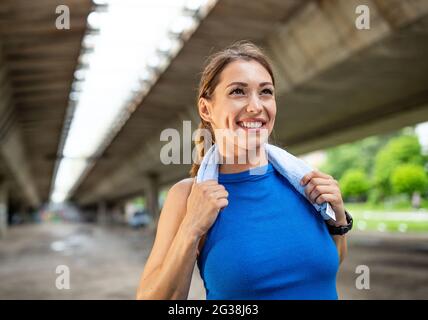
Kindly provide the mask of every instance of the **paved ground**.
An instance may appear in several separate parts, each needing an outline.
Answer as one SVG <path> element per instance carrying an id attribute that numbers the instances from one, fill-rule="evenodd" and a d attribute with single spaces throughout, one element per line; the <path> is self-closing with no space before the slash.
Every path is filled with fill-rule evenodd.
<path id="1" fill-rule="evenodd" d="M 140 275 L 153 242 L 153 233 L 149 230 L 132 230 L 125 227 L 103 227 L 91 224 L 52 224 L 28 225 L 10 228 L 7 237 L 0 241 L 0 299 L 134 299 Z M 428 235 L 410 236 L 405 234 L 393 236 L 375 233 L 354 233 L 350 237 L 349 256 L 342 266 L 338 279 L 338 289 L 341 299 L 428 299 Z M 367 265 L 370 269 L 370 290 L 356 290 L 355 281 L 358 276 L 355 272 L 357 265 Z M 55 285 L 57 275 L 54 271 L 58 265 L 67 265 L 70 270 L 70 290 L 58 290 Z M 205 292 L 196 266 L 191 290 L 189 299 L 205 299 Z"/>

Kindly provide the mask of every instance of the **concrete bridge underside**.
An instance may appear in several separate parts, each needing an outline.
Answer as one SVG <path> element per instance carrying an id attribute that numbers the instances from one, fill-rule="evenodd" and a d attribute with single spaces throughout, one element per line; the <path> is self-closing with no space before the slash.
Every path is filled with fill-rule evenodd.
<path id="1" fill-rule="evenodd" d="M 263 47 L 270 57 L 275 69 L 277 84 L 276 90 L 278 111 L 275 128 L 275 142 L 296 154 L 300 154 L 400 128 L 428 120 L 428 21 L 428 1 L 364 1 L 370 8 L 371 21 L 370 30 L 358 30 L 355 26 L 355 9 L 361 1 L 287 1 L 241 2 L 230 0 L 223 0 L 218 3 L 189 40 L 185 44 L 182 50 L 160 78 L 107 149 L 102 158 L 98 160 L 76 192 L 74 199 L 85 206 L 100 201 L 113 201 L 150 190 L 147 176 L 156 177 L 156 186 L 165 185 L 187 176 L 190 165 L 162 165 L 159 158 L 160 150 L 165 143 L 159 141 L 160 132 L 166 128 L 176 128 L 181 131 L 183 120 L 192 120 L 194 129 L 198 125 L 199 118 L 194 104 L 198 79 L 204 60 L 209 53 L 230 44 L 237 39 L 249 39 Z"/>
<path id="2" fill-rule="evenodd" d="M 3 232 L 7 212 L 26 211 L 37 208 L 49 198 L 52 177 L 57 159 L 57 152 L 69 99 L 69 95 L 75 69 L 77 65 L 83 37 L 88 30 L 86 20 L 93 7 L 91 0 L 65 0 L 60 3 L 55 0 L 28 1 L 24 0 L 1 0 L 0 5 L 0 237 Z M 69 30 L 57 29 L 55 25 L 57 15 L 55 9 L 60 4 L 68 6 L 71 13 Z"/>

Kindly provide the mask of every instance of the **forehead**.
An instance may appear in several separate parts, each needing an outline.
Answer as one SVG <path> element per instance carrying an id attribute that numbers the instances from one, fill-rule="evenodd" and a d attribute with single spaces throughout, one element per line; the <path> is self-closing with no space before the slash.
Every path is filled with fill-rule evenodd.
<path id="1" fill-rule="evenodd" d="M 244 60 L 237 60 L 228 64 L 222 72 L 220 78 L 219 85 L 226 85 L 231 82 L 245 82 L 249 83 L 253 82 L 257 84 L 261 82 L 272 82 L 272 79 L 269 73 L 259 62 L 252 60 L 248 61 Z"/>

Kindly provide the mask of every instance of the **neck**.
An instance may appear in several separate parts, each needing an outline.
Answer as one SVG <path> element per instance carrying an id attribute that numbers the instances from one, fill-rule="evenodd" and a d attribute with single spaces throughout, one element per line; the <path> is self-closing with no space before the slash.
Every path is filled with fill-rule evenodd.
<path id="1" fill-rule="evenodd" d="M 245 163 L 239 163 L 239 159 L 237 155 L 234 155 L 234 159 L 233 163 L 228 163 L 223 155 L 223 163 L 219 167 L 219 173 L 236 173 L 252 169 L 258 167 L 263 166 L 268 164 L 268 159 L 265 150 L 264 146 L 259 146 L 255 151 L 251 152 L 247 151 L 245 155 L 246 159 L 245 158 Z"/>

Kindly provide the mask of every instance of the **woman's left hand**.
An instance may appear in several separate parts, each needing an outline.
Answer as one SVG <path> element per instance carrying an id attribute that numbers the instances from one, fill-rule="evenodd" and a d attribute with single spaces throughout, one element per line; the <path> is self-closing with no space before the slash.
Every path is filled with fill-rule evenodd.
<path id="1" fill-rule="evenodd" d="M 306 197 L 313 203 L 321 204 L 325 202 L 329 202 L 336 216 L 336 221 L 330 220 L 329 219 L 328 223 L 338 226 L 346 225 L 347 223 L 345 212 L 344 204 L 342 198 L 341 192 L 339 188 L 339 183 L 331 176 L 322 172 L 315 170 L 307 174 L 302 178 L 300 183 L 304 186 L 306 185 L 305 190 Z"/>

